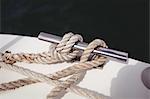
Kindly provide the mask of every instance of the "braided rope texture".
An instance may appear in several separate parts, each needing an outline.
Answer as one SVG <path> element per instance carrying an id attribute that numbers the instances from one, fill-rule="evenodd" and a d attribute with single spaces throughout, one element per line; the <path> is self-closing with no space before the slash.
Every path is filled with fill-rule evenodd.
<path id="1" fill-rule="evenodd" d="M 48 52 L 44 52 L 35 54 L 31 53 L 19 53 L 13 54 L 9 51 L 7 51 L 1 55 L 2 62 L 0 62 L 0 67 L 9 70 L 17 72 L 26 76 L 30 78 L 20 79 L 18 80 L 0 84 L 0 93 L 4 91 L 15 89 L 28 85 L 33 84 L 39 82 L 46 82 L 55 86 L 47 95 L 47 99 L 59 99 L 63 97 L 68 91 L 72 92 L 84 97 L 91 99 L 105 99 L 108 97 L 106 96 L 98 93 L 94 91 L 76 86 L 77 84 L 81 82 L 86 74 L 86 71 L 94 68 L 98 68 L 99 66 L 101 69 L 107 60 L 107 58 L 100 55 L 93 55 L 93 57 L 91 57 L 91 53 L 92 53 L 94 49 L 98 49 L 99 47 L 103 47 L 107 48 L 107 46 L 103 40 L 97 39 L 91 42 L 82 53 L 79 63 L 72 66 L 56 72 L 55 73 L 46 75 L 39 73 L 33 71 L 20 66 L 14 65 L 14 63 L 19 62 L 37 63 L 40 64 L 51 64 L 63 62 L 67 62 L 71 61 L 76 60 L 81 52 L 82 51 L 73 48 L 74 45 L 78 42 L 82 42 L 83 40 L 82 36 L 81 36 L 77 34 L 70 33 L 66 33 L 63 37 L 61 41 L 58 45 L 54 44 L 51 45 Z M 62 78 L 69 76 L 69 78 L 63 81 L 64 80 L 58 80 Z"/>

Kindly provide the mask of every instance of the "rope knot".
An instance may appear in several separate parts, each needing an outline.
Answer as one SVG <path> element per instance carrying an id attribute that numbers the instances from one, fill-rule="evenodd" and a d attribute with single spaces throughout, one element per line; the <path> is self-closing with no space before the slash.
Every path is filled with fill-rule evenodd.
<path id="1" fill-rule="evenodd" d="M 76 49 L 73 49 L 73 46 L 78 42 L 82 42 L 83 40 L 82 36 L 77 34 L 69 33 L 68 33 L 64 35 L 61 41 L 58 45 L 54 44 L 51 45 L 49 49 L 50 49 L 49 52 L 51 56 L 55 59 L 57 59 L 61 61 L 69 61 L 77 57 L 80 51 Z"/>

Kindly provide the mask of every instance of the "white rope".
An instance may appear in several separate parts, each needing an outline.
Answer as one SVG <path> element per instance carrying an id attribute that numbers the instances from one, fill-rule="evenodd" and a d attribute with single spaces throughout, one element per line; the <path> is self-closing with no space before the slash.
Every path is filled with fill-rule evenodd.
<path id="1" fill-rule="evenodd" d="M 16 62 L 20 62 L 39 63 L 43 63 L 49 64 L 59 62 L 69 61 L 75 59 L 75 58 L 80 51 L 72 49 L 72 48 L 77 41 L 83 41 L 82 37 L 79 35 L 74 35 L 73 33 L 69 33 L 65 35 L 60 43 L 60 44 L 51 46 L 51 50 L 49 52 L 45 52 L 40 54 L 12 54 L 9 52 L 7 52 L 2 55 L 2 61 L 4 62 L 0 62 L 0 67 L 10 70 L 20 73 L 29 77 L 29 78 L 2 84 L 0 86 L 0 91 L 4 91 L 18 87 L 20 87 L 24 85 L 27 85 L 41 81 L 47 82 L 55 86 L 57 86 L 48 94 L 47 98 L 50 99 L 61 98 L 67 91 L 71 91 L 75 93 L 91 99 L 102 99 L 107 97 L 105 96 L 97 93 L 93 91 L 87 90 L 86 89 L 75 86 L 77 84 L 83 79 L 85 74 L 86 74 L 86 71 L 92 69 L 93 67 L 97 67 L 104 64 L 106 60 L 106 58 L 101 56 L 97 56 L 91 60 L 89 60 L 89 57 L 93 50 L 98 47 L 107 47 L 107 46 L 104 41 L 97 39 L 90 43 L 81 56 L 79 64 L 76 64 L 71 67 L 69 67 L 60 71 L 53 73 L 55 74 L 50 74 L 47 76 L 30 70 L 25 68 L 14 65 L 12 65 Z M 59 79 L 70 75 L 72 75 L 71 77 L 64 81 L 57 80 Z M 65 90 L 68 89 L 70 90 Z"/>

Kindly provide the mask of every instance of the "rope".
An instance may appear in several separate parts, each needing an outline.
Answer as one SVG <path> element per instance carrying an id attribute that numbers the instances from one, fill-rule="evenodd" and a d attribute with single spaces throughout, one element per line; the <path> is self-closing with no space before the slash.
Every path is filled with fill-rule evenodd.
<path id="1" fill-rule="evenodd" d="M 61 94 L 63 92 L 69 87 L 73 84 L 82 76 L 86 74 L 86 70 L 83 71 L 83 72 L 76 74 L 75 74 L 71 77 L 64 81 L 64 82 L 53 89 L 52 90 L 48 95 L 47 98 L 50 99 L 54 99 L 55 96 L 55 98 L 59 97 L 60 98 L 59 94 Z M 89 44 L 85 50 L 84 51 L 81 57 L 80 62 L 84 62 L 88 61 L 88 59 L 90 55 L 90 54 L 95 48 L 99 46 L 105 46 L 103 45 L 102 45 L 101 40 L 97 40 L 99 39 L 95 40 Z M 88 65 L 80 65 L 79 67 L 82 71 L 82 67 L 86 68 L 90 66 Z M 104 63 L 106 61 L 101 62 L 97 61 L 96 64 L 98 66 Z"/>
<path id="2" fill-rule="evenodd" d="M 14 71 L 20 73 L 29 77 L 29 78 L 19 80 L 7 83 L 4 83 L 0 85 L 0 91 L 6 91 L 6 90 L 18 88 L 23 86 L 39 82 L 40 81 L 45 81 L 57 87 L 51 90 L 51 92 L 47 95 L 47 99 L 51 99 L 60 98 L 68 91 L 71 91 L 75 93 L 91 99 L 101 99 L 105 97 L 104 95 L 101 95 L 92 91 L 91 91 L 75 86 L 77 84 L 83 79 L 85 74 L 86 74 L 86 71 L 91 69 L 94 67 L 102 66 L 105 62 L 107 58 L 100 56 L 96 55 L 96 57 L 91 59 L 91 61 L 89 58 L 92 51 L 96 48 L 101 47 L 106 47 L 107 49 L 107 46 L 103 40 L 101 40 L 97 39 L 90 43 L 81 56 L 79 64 L 76 64 L 72 66 L 62 70 L 54 73 L 55 74 L 44 75 L 40 73 L 35 72 L 25 68 L 14 65 L 13 64 L 17 62 L 23 62 L 36 63 L 49 64 L 59 62 L 70 61 L 76 58 L 78 54 L 81 51 L 76 50 L 72 48 L 76 42 L 81 41 L 83 41 L 82 37 L 78 34 L 74 35 L 73 33 L 69 33 L 65 35 L 64 36 L 61 42 L 57 45 L 53 44 L 48 52 L 44 52 L 39 54 L 12 54 L 8 51 L 3 54 L 2 53 L 2 58 L 3 62 L 0 62 L 0 66 L 3 68 Z M 58 80 L 58 79 L 69 76 L 69 75 L 73 75 L 71 77 L 64 81 L 62 81 Z"/>
<path id="3" fill-rule="evenodd" d="M 4 92 L 5 91 L 14 89 L 22 87 L 28 85 L 39 82 L 38 80 L 31 80 L 27 78 L 23 79 L 20 79 L 15 81 L 7 82 L 9 83 L 4 83 L 0 84 L 0 93 Z"/>
<path id="4" fill-rule="evenodd" d="M 71 33 L 69 33 L 65 35 L 62 40 L 62 43 L 58 44 L 58 46 L 54 44 L 53 43 L 50 47 L 50 50 L 47 52 L 40 53 L 36 54 L 30 53 L 21 53 L 11 54 L 11 52 L 10 51 L 6 51 L 3 55 L 2 53 L 2 58 L 3 62 L 10 64 L 13 64 L 17 62 L 21 62 L 36 63 L 48 64 L 61 62 L 68 61 L 69 61 L 75 58 L 79 52 L 80 51 L 71 49 L 76 42 L 81 41 L 82 41 L 82 37 L 79 35 L 74 35 Z M 58 50 L 55 50 L 56 49 Z"/>
<path id="5" fill-rule="evenodd" d="M 72 85 L 68 90 L 69 91 L 74 93 L 80 96 L 82 96 L 89 99 L 107 99 L 107 96 L 104 95 L 88 89 L 86 88 L 80 88 L 82 87 Z M 40 81 L 33 79 L 35 80 L 32 80 L 29 78 L 25 79 L 21 79 L 7 83 L 4 83 L 0 85 L 0 93 L 3 93 L 1 92 L 6 91 L 22 87 L 26 85 L 34 84 L 40 82 Z M 99 98 L 100 97 L 102 98 Z"/>

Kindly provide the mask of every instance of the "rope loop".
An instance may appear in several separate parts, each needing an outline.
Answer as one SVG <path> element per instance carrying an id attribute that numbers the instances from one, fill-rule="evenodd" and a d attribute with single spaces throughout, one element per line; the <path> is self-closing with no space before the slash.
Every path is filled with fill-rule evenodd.
<path id="1" fill-rule="evenodd" d="M 83 42 L 83 39 L 81 35 L 70 33 L 68 33 L 64 35 L 61 41 L 58 45 L 54 44 L 51 45 L 49 49 L 50 49 L 49 52 L 51 57 L 55 58 L 55 60 L 68 61 L 69 61 L 77 57 L 77 56 L 80 51 L 81 50 L 73 49 L 73 47 L 75 44 L 75 43 L 79 42 Z"/>

